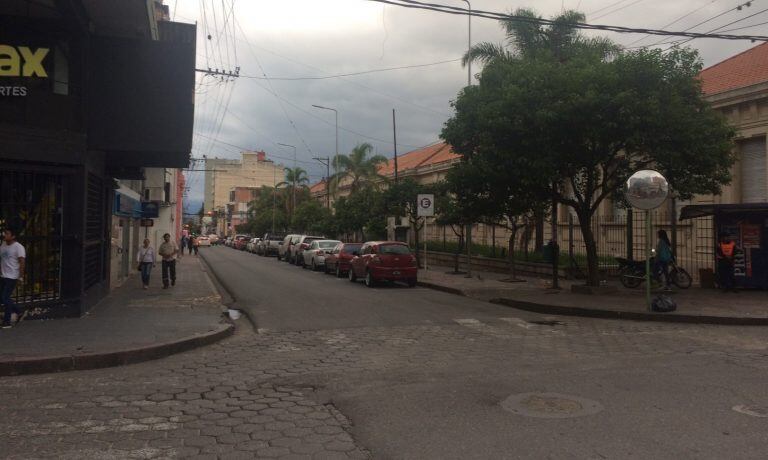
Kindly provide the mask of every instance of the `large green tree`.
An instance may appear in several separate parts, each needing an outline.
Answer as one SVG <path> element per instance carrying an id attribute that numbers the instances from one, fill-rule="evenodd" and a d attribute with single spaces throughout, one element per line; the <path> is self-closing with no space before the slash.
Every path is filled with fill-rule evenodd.
<path id="1" fill-rule="evenodd" d="M 275 185 L 284 190 L 285 200 L 285 210 L 292 219 L 294 212 L 294 207 L 298 206 L 304 197 L 304 192 L 308 189 L 309 179 L 307 172 L 302 167 L 284 168 L 285 174 L 285 180 Z"/>
<path id="2" fill-rule="evenodd" d="M 498 171 L 511 173 L 512 196 L 534 193 L 539 199 L 549 199 L 572 208 L 577 216 L 587 251 L 589 285 L 599 285 L 597 249 L 591 223 L 593 216 L 603 201 L 618 190 L 633 171 L 644 168 L 656 168 L 667 176 L 677 196 L 685 198 L 698 193 L 719 193 L 722 185 L 730 181 L 729 170 L 734 160 L 731 152 L 733 132 L 722 117 L 703 99 L 697 76 L 701 69 L 701 62 L 695 51 L 675 50 L 665 53 L 658 50 L 622 51 L 607 55 L 601 47 L 590 48 L 578 43 L 579 52 L 558 53 L 541 47 L 537 52 L 489 60 L 479 79 L 479 85 L 464 89 L 454 104 L 457 113 L 446 123 L 442 135 L 467 162 L 480 161 Z"/>
<path id="3" fill-rule="evenodd" d="M 386 227 L 384 207 L 383 193 L 370 187 L 365 187 L 348 196 L 341 197 L 334 203 L 335 215 L 335 224 L 339 234 L 346 234 L 355 239 L 365 240 L 384 236 Z"/>
<path id="4" fill-rule="evenodd" d="M 381 155 L 372 155 L 373 147 L 370 143 L 363 143 L 358 145 L 347 155 L 338 155 L 333 158 L 332 163 L 334 170 L 339 171 L 332 177 L 331 184 L 331 190 L 335 192 L 345 179 L 350 181 L 350 189 L 353 194 L 362 187 L 375 181 L 384 179 L 378 173 L 378 169 L 382 164 L 387 162 L 387 158 Z"/>

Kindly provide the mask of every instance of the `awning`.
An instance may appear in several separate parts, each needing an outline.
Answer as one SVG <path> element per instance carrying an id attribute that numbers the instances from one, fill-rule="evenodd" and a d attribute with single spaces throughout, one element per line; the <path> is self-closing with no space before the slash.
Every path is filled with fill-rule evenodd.
<path id="1" fill-rule="evenodd" d="M 720 214 L 732 214 L 755 213 L 768 213 L 768 203 L 747 203 L 743 204 L 718 204 L 690 205 L 684 206 L 681 210 L 679 220 L 683 220 Z"/>

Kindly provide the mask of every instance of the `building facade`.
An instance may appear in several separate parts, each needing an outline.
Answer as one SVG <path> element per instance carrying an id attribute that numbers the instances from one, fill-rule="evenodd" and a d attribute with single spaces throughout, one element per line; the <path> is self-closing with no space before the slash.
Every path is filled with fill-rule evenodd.
<path id="1" fill-rule="evenodd" d="M 28 249 L 26 278 L 14 294 L 17 301 L 30 308 L 33 317 L 77 316 L 85 312 L 108 292 L 112 275 L 113 239 L 134 247 L 135 220 L 141 213 L 141 194 L 145 167 L 184 168 L 189 162 L 194 105 L 193 101 L 196 26 L 157 20 L 154 3 L 145 0 L 41 2 L 9 0 L 0 3 L 0 117 L 0 225 L 20 228 L 20 240 Z"/>
<path id="2" fill-rule="evenodd" d="M 205 162 L 204 191 L 204 213 L 212 217 L 216 225 L 216 233 L 223 235 L 229 234 L 234 231 L 233 216 L 239 224 L 247 212 L 247 208 L 237 207 L 238 202 L 233 192 L 239 189 L 246 190 L 257 189 L 263 186 L 273 187 L 284 180 L 284 166 L 267 159 L 265 151 L 256 152 L 242 152 L 241 160 L 231 159 L 206 158 Z"/>

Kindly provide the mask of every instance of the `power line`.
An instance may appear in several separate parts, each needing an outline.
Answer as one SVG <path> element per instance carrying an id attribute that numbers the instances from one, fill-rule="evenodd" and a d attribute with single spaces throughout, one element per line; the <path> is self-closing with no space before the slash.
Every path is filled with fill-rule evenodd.
<path id="1" fill-rule="evenodd" d="M 349 73 L 323 76 L 291 77 L 262 77 L 242 74 L 240 76 L 244 78 L 261 80 L 286 81 L 315 80 L 321 80 L 346 77 L 398 70 L 416 68 L 421 68 L 462 61 L 460 57 L 456 59 L 446 60 L 429 63 L 412 65 L 407 65 L 394 67 L 373 69 L 369 70 Z"/>
<path id="2" fill-rule="evenodd" d="M 712 0 L 705 4 L 686 13 L 661 27 L 662 30 L 666 30 L 669 26 L 673 25 L 682 20 L 716 2 L 721 0 Z M 651 36 L 652 35 L 647 34 L 635 40 L 627 45 L 627 47 L 631 47 L 633 45 L 642 41 Z"/>
<path id="3" fill-rule="evenodd" d="M 768 8 L 758 11 L 758 12 L 737 20 L 728 23 L 711 30 L 711 32 L 719 30 L 727 27 L 734 24 L 738 23 L 766 12 L 768 11 Z M 689 38 L 689 39 L 677 42 L 673 44 L 669 47 L 667 49 L 674 47 L 677 47 L 684 44 L 690 42 L 696 38 Z M 749 3 L 751 2 L 746 2 Z"/>
<path id="4" fill-rule="evenodd" d="M 470 11 L 461 8 L 438 4 L 422 2 L 414 0 L 366 0 L 374 2 L 389 4 L 402 7 L 420 9 L 464 16 L 468 15 L 495 20 L 516 21 L 549 26 L 557 25 L 557 21 L 540 18 L 527 17 L 510 14 L 479 10 Z M 740 35 L 701 33 L 682 31 L 669 31 L 656 29 L 638 28 L 619 26 L 575 22 L 570 24 L 574 29 L 597 30 L 620 33 L 635 33 L 666 36 L 676 36 L 692 38 L 713 38 L 730 40 L 768 41 L 768 36 L 760 35 Z"/>
<path id="5" fill-rule="evenodd" d="M 591 19 L 596 20 L 615 13 L 635 5 L 646 0 L 636 0 L 633 2 L 615 9 L 604 13 L 593 18 Z"/>

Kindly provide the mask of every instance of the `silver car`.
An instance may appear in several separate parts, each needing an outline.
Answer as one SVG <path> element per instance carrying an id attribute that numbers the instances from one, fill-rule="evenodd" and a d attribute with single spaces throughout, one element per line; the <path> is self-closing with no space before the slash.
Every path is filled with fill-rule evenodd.
<path id="1" fill-rule="evenodd" d="M 301 253 L 304 259 L 303 262 L 303 266 L 310 266 L 313 271 L 317 271 L 320 267 L 324 267 L 326 254 L 333 250 L 341 242 L 337 240 L 313 240 L 310 244 L 308 249 L 305 250 Z"/>

